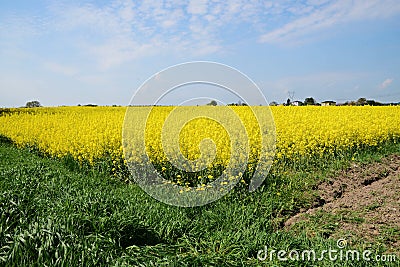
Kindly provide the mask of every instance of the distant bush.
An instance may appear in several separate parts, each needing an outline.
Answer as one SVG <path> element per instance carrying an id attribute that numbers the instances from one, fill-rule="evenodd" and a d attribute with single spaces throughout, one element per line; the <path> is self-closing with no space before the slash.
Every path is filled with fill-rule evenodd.
<path id="1" fill-rule="evenodd" d="M 26 103 L 25 107 L 27 108 L 31 108 L 40 107 L 42 106 L 39 101 L 35 100 L 34 101 L 30 101 Z"/>

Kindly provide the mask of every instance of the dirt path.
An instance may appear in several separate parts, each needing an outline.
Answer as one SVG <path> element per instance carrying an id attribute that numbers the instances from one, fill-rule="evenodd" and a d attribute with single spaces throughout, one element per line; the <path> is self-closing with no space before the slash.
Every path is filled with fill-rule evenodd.
<path id="1" fill-rule="evenodd" d="M 367 242 L 379 242 L 383 243 L 391 250 L 400 251 L 400 155 L 392 155 L 377 162 L 365 165 L 358 165 L 354 164 L 349 168 L 338 175 L 319 185 L 317 191 L 319 197 L 313 208 L 296 215 L 285 222 L 285 228 L 289 229 L 299 222 L 308 220 L 313 216 L 324 214 L 336 215 L 341 214 L 352 214 L 357 216 L 358 220 L 342 220 L 337 223 L 337 227 L 334 233 L 349 233 L 354 237 L 359 238 Z"/>

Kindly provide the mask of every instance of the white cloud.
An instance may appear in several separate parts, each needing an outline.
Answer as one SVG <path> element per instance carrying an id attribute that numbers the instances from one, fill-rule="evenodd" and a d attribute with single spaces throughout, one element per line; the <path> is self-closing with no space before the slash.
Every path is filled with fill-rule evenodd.
<path id="1" fill-rule="evenodd" d="M 123 37 L 125 36 L 121 36 L 114 39 L 107 40 L 99 44 L 90 44 L 85 47 L 85 50 L 89 52 L 96 60 L 99 69 L 103 71 L 120 65 L 124 63 L 138 59 L 144 57 L 156 54 L 158 49 L 161 45 L 154 41 L 146 43 L 139 43 L 129 38 Z"/>
<path id="2" fill-rule="evenodd" d="M 137 14 L 134 9 L 135 7 L 135 5 L 133 1 L 125 1 L 119 11 L 119 13 L 122 19 L 126 21 L 132 21 L 135 17 Z"/>
<path id="3" fill-rule="evenodd" d="M 391 85 L 394 80 L 395 79 L 389 78 L 385 79 L 380 85 L 380 89 L 385 89 L 389 86 Z"/>
<path id="4" fill-rule="evenodd" d="M 212 0 L 193 0 L 189 2 L 181 0 L 164 0 L 160 1 L 150 0 L 137 1 L 133 0 L 115 0 L 101 5 L 96 5 L 91 2 L 84 4 L 73 1 L 57 1 L 48 6 L 47 17 L 42 18 L 32 17 L 21 18 L 16 16 L 9 18 L 0 18 L 0 45 L 14 35 L 28 39 L 30 34 L 44 35 L 48 33 L 66 36 L 65 47 L 77 50 L 90 63 L 95 63 L 102 70 L 115 67 L 151 55 L 166 55 L 174 53 L 178 56 L 186 56 L 192 57 L 224 53 L 235 41 L 241 42 L 244 37 L 250 37 L 265 32 L 260 38 L 261 42 L 284 44 L 288 43 L 292 44 L 303 40 L 335 25 L 353 20 L 389 17 L 400 13 L 400 2 L 396 0 L 349 1 L 345 0 L 332 1 L 326 0 L 293 1 L 289 0 L 274 1 L 240 0 L 224 1 Z M 241 32 L 233 36 L 232 31 L 240 28 Z M 2 25 L 14 25 L 10 34 L 8 28 Z"/>
<path id="5" fill-rule="evenodd" d="M 63 31 L 91 33 L 90 39 L 86 35 L 81 35 L 80 41 L 77 45 L 96 61 L 102 71 L 147 56 L 168 53 L 175 53 L 179 56 L 183 54 L 192 57 L 208 55 L 224 51 L 222 35 L 225 27 L 231 23 L 239 23 L 255 16 L 258 11 L 256 2 L 236 1 L 229 2 L 217 1 L 209 2 L 205 0 L 188 2 L 176 0 L 152 1 L 141 1 L 121 0 L 105 6 L 95 6 L 91 4 L 82 5 L 72 4 L 55 4 L 51 7 L 57 18 L 56 26 Z"/>
<path id="6" fill-rule="evenodd" d="M 400 2 L 396 0 L 372 0 L 368 1 L 358 0 L 353 1 L 343 0 L 336 1 L 332 1 L 326 4 L 327 1 L 323 1 L 317 4 L 322 6 L 307 6 L 312 8 L 308 10 L 313 10 L 311 13 L 295 19 L 278 28 L 261 35 L 259 40 L 264 43 L 291 44 L 304 41 L 309 35 L 319 33 L 323 30 L 329 29 L 333 26 L 353 21 L 357 21 L 369 19 L 385 18 L 400 14 Z M 298 13 L 296 6 L 291 8 L 296 13 Z M 314 0 L 311 4 L 316 4 Z"/>
<path id="7" fill-rule="evenodd" d="M 200 15 L 205 14 L 207 11 L 207 0 L 191 0 L 188 5 L 187 9 L 188 13 Z"/>

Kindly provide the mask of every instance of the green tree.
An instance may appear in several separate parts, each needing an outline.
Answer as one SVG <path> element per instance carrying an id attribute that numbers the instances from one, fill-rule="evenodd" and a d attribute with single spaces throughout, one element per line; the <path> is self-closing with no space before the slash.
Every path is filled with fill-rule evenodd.
<path id="1" fill-rule="evenodd" d="M 275 101 L 273 101 L 269 103 L 269 106 L 276 106 L 279 104 Z"/>
<path id="2" fill-rule="evenodd" d="M 217 106 L 217 102 L 214 100 L 211 101 L 211 102 L 206 105 L 213 106 Z"/>
<path id="3" fill-rule="evenodd" d="M 39 101 L 35 100 L 34 101 L 30 101 L 26 103 L 25 107 L 29 108 L 40 107 L 41 107 L 41 105 Z"/>
<path id="4" fill-rule="evenodd" d="M 359 98 L 356 103 L 356 105 L 361 106 L 363 106 L 367 104 L 367 102 L 366 98 Z"/>
<path id="5" fill-rule="evenodd" d="M 316 105 L 316 101 L 313 99 L 315 98 L 309 97 L 305 99 L 304 104 L 305 105 Z"/>
<path id="6" fill-rule="evenodd" d="M 366 100 L 366 104 L 372 106 L 380 106 L 383 104 L 374 100 Z"/>

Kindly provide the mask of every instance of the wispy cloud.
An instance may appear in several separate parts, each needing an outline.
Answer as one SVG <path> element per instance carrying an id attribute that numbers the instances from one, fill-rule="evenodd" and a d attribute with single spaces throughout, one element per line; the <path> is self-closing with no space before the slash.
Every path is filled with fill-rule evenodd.
<path id="1" fill-rule="evenodd" d="M 59 63 L 53 62 L 45 62 L 44 65 L 45 68 L 55 73 L 61 74 L 65 76 L 72 76 L 78 73 L 78 71 L 76 68 L 69 66 L 64 65 Z"/>
<path id="2" fill-rule="evenodd" d="M 264 43 L 270 43 L 287 45 L 290 44 L 303 42 L 312 35 L 333 27 L 333 26 L 353 21 L 358 21 L 371 19 L 386 18 L 400 14 L 400 2 L 396 0 L 372 0 L 368 1 L 358 0 L 353 1 L 341 0 L 336 1 L 308 1 L 307 10 L 313 10 L 309 14 L 296 18 L 281 27 L 271 30 L 260 36 L 260 41 Z M 291 8 L 297 10 L 296 6 Z"/>
<path id="3" fill-rule="evenodd" d="M 207 13 L 208 1 L 209 0 L 190 0 L 187 9 L 188 13 L 192 14 L 196 14 L 201 15 Z"/>
<path id="4" fill-rule="evenodd" d="M 387 88 L 388 87 L 393 83 L 394 79 L 390 78 L 385 79 L 382 83 L 381 83 L 379 87 L 381 88 L 379 89 L 383 89 L 382 90 Z"/>
<path id="5" fill-rule="evenodd" d="M 7 14 L 0 19 L 0 45 L 14 45 L 24 39 L 34 37 L 46 32 L 46 28 L 49 24 L 49 18 L 45 17 L 31 16 L 25 15 L 21 16 L 20 14 L 12 13 Z"/>
<path id="6" fill-rule="evenodd" d="M 0 19 L 0 45 L 14 36 L 26 39 L 33 35 L 55 34 L 66 36 L 64 46 L 79 50 L 90 61 L 94 62 L 100 70 L 105 70 L 149 56 L 174 54 L 178 56 L 183 54 L 190 57 L 202 56 L 223 53 L 235 42 L 242 42 L 246 36 L 254 37 L 265 43 L 284 44 L 300 42 L 335 25 L 357 20 L 391 17 L 400 13 L 400 2 L 396 0 L 372 0 L 368 1 L 358 0 L 351 1 L 345 0 L 313 0 L 301 1 L 283 0 L 279 1 L 233 0 L 229 1 L 205 0 L 193 0 L 189 1 L 173 0 L 152 1 L 114 0 L 97 6 L 90 1 L 51 1 L 45 12 L 46 16 L 39 17 L 10 14 Z M 241 31 L 239 33 L 232 34 L 232 31 Z M 68 43 L 68 35 L 72 41 Z"/>
<path id="7" fill-rule="evenodd" d="M 52 9 L 58 16 L 57 27 L 62 30 L 70 32 L 75 31 L 90 32 L 94 38 L 81 37 L 79 46 L 89 55 L 93 56 L 100 69 L 105 70 L 143 57 L 165 53 L 190 54 L 194 56 L 211 54 L 217 52 L 221 49 L 218 33 L 218 27 L 213 27 L 218 23 L 213 23 L 212 19 L 206 15 L 210 13 L 207 8 L 207 1 L 193 1 L 188 4 L 167 1 L 144 1 L 140 2 L 130 1 L 115 1 L 111 4 L 106 6 L 57 4 L 52 5 Z"/>

